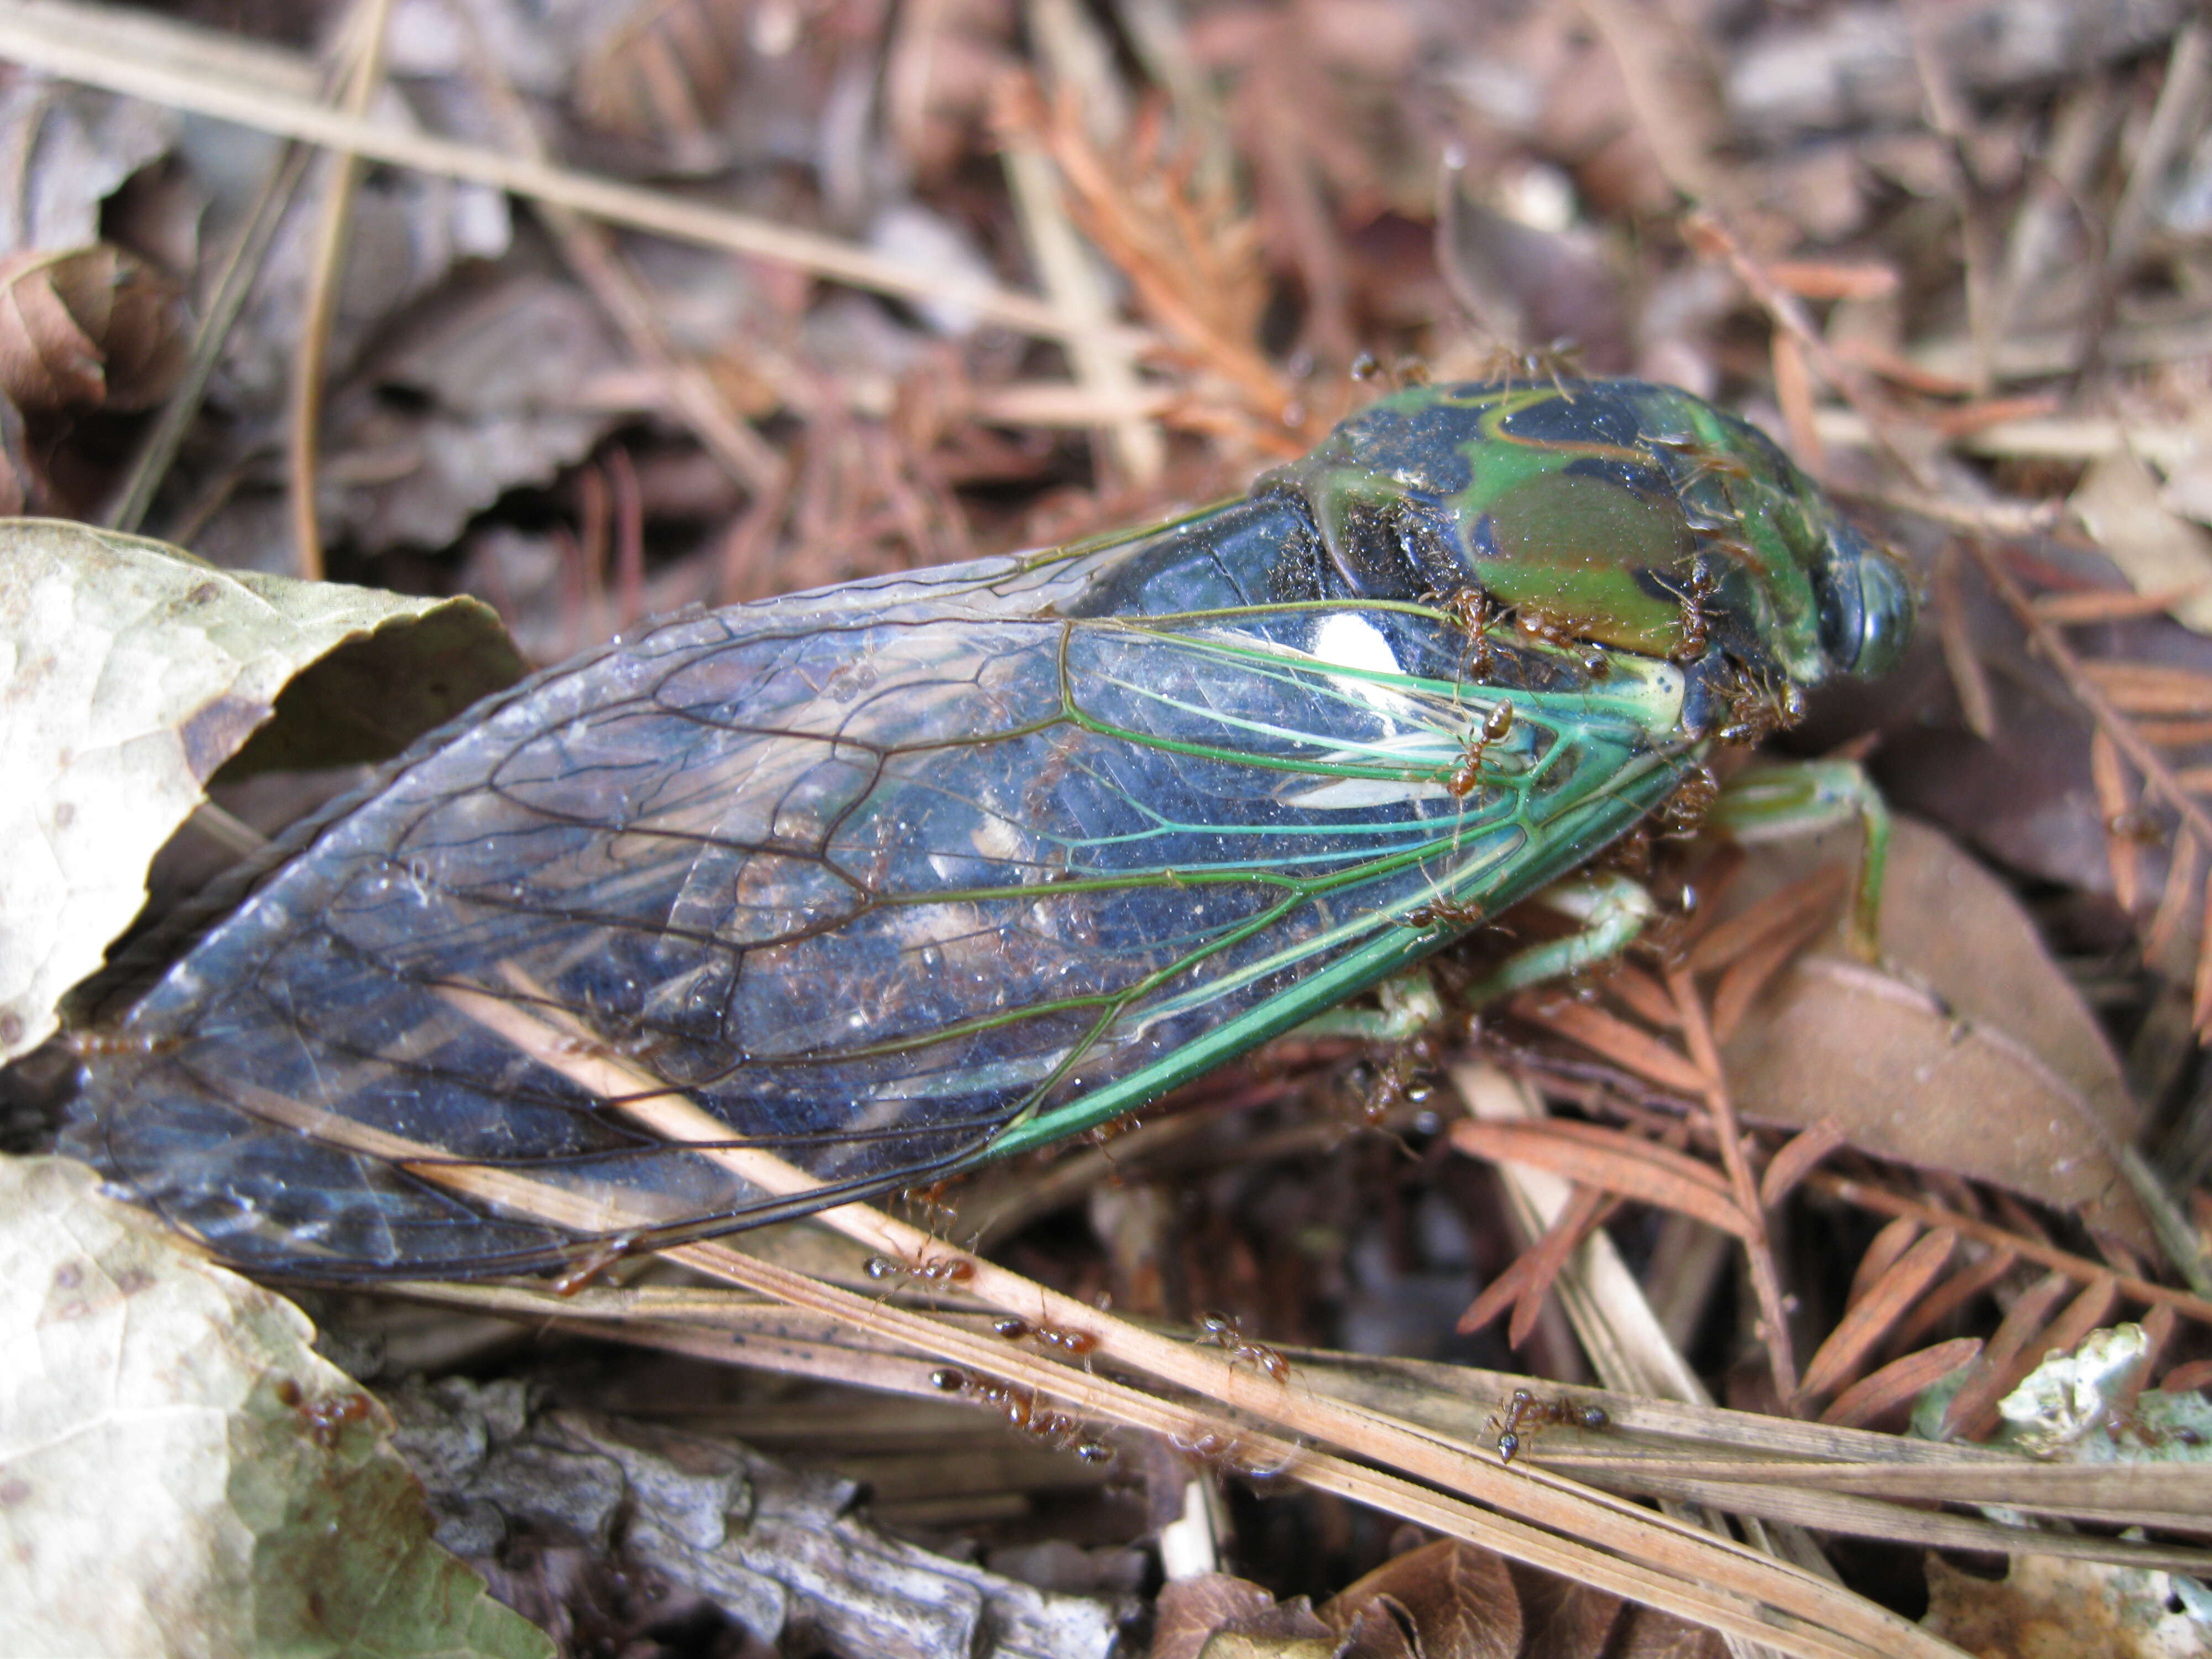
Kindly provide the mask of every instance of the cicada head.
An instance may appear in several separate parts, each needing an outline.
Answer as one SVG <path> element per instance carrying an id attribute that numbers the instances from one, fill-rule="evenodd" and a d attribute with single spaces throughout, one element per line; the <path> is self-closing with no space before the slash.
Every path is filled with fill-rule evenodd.
<path id="1" fill-rule="evenodd" d="M 1310 455 L 1262 481 L 1261 494 L 1296 493 L 1311 511 L 1322 550 L 1317 589 L 1329 598 L 1453 600 L 1475 590 L 1534 640 L 1638 653 L 1784 695 L 1841 673 L 1877 673 L 1895 661 L 1911 629 L 1913 591 L 1899 562 L 1850 526 L 1817 487 L 1759 430 L 1681 390 L 1633 381 L 1538 380 L 1420 386 L 1382 400 L 1345 422 Z"/>

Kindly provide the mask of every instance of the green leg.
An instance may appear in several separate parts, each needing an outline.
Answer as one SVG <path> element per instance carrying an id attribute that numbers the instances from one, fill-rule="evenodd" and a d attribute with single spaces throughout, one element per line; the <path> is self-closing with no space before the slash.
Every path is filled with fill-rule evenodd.
<path id="1" fill-rule="evenodd" d="M 1417 965 L 1386 978 L 1375 988 L 1380 1007 L 1374 1009 L 1335 1008 L 1299 1025 L 1292 1035 L 1307 1038 L 1354 1038 L 1377 1042 L 1406 1042 L 1441 1024 L 1445 1012 L 1426 967 Z"/>
<path id="2" fill-rule="evenodd" d="M 1853 952 L 1869 962 L 1878 958 L 1879 909 L 1892 822 L 1885 803 L 1856 762 L 1820 761 L 1774 765 L 1744 773 L 1724 786 L 1705 823 L 1744 844 L 1813 833 L 1856 818 L 1863 828 L 1864 847 L 1847 939 Z"/>
<path id="3" fill-rule="evenodd" d="M 1468 993 L 1468 1004 L 1478 1006 L 1517 990 L 1562 977 L 1620 954 L 1656 913 L 1653 900 L 1640 884 L 1623 875 L 1583 875 L 1556 883 L 1542 893 L 1540 902 L 1583 924 L 1577 933 L 1516 953 Z M 1383 981 L 1376 988 L 1381 1007 L 1376 1010 L 1340 1008 L 1299 1026 L 1297 1035 L 1310 1037 L 1353 1037 L 1378 1042 L 1407 1041 L 1442 1022 L 1443 1008 L 1425 967 L 1416 967 Z"/>
<path id="4" fill-rule="evenodd" d="M 1864 848 L 1848 934 L 1850 948 L 1867 961 L 1876 959 L 1880 902 L 1892 823 L 1886 805 L 1858 764 L 1844 760 L 1770 764 L 1741 775 L 1722 789 L 1705 822 L 1744 844 L 1814 833 L 1856 818 L 1864 830 Z M 1475 1007 L 1542 982 L 1560 979 L 1621 954 L 1656 914 L 1654 902 L 1641 884 L 1618 873 L 1585 873 L 1555 884 L 1540 895 L 1540 902 L 1583 923 L 1577 933 L 1516 953 L 1465 994 Z M 1338 1008 L 1297 1027 L 1297 1035 L 1309 1037 L 1350 1037 L 1381 1042 L 1405 1041 L 1442 1021 L 1443 1006 L 1425 968 L 1414 967 L 1381 982 L 1378 1009 Z"/>
<path id="5" fill-rule="evenodd" d="M 1656 914 L 1655 902 L 1641 884 L 1618 873 L 1587 874 L 1554 884 L 1540 896 L 1541 903 L 1583 924 L 1576 933 L 1516 953 L 1467 993 L 1468 1003 L 1476 1007 L 1531 986 L 1561 978 L 1621 954 Z"/>

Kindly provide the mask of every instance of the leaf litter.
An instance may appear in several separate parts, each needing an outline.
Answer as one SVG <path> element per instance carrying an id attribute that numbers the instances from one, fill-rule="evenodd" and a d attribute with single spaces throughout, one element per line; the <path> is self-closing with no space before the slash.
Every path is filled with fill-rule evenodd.
<path id="1" fill-rule="evenodd" d="M 1842 948 L 1854 857 L 1838 838 L 1731 853 L 1711 838 L 1650 849 L 1662 918 L 1612 972 L 1479 1011 L 1455 1004 L 1503 935 L 1440 959 L 1420 1038 L 1298 1036 L 1146 1112 L 1145 1125 L 1050 1165 L 986 1172 L 843 1243 L 815 1226 L 543 1286 L 311 1299 L 358 1375 L 404 1398 L 459 1366 L 527 1378 L 647 1504 L 760 1448 L 873 1484 L 884 1528 L 955 1537 L 1089 1601 L 1028 1650 L 1089 1651 L 1146 1559 L 1218 1566 L 1161 1588 L 1149 1610 L 1156 1652 L 1607 1653 L 1707 1650 L 1718 1627 L 1794 1651 L 2189 1650 L 2202 1500 L 2154 1459 L 2085 1483 L 2002 1432 L 2021 1390 L 2120 1331 L 2142 1334 L 2131 1393 L 2083 1395 L 2086 1443 L 2159 1436 L 2172 1462 L 2212 1360 L 2203 22 L 2177 5 L 1813 7 L 1737 27 L 1723 7 L 1432 12 L 1385 0 L 1194 9 L 405 0 L 363 109 L 379 160 L 343 213 L 287 157 L 317 100 L 339 110 L 375 8 L 307 7 L 258 40 L 143 14 L 0 8 L 0 441 L 15 506 L 128 521 L 244 569 L 293 568 L 302 502 L 335 574 L 425 597 L 478 586 L 536 661 L 664 609 L 718 602 L 1115 528 L 1237 489 L 1397 378 L 1534 367 L 1563 342 L 1589 368 L 1680 382 L 1758 419 L 1906 550 L 1929 585 L 1917 661 L 1796 737 L 1861 755 L 1904 817 L 1892 852 L 1880 953 Z M 520 666 L 478 618 L 425 613 L 404 657 L 382 611 L 341 589 L 318 610 L 227 575 L 284 642 L 156 625 L 209 579 L 128 542 L 24 526 L 7 553 L 15 872 L 3 952 L 11 1054 L 46 1036 L 70 990 L 138 918 L 155 848 L 188 816 L 234 851 L 283 827 L 246 774 L 353 764 L 395 749 Z M 648 1568 L 757 1643 L 882 1652 L 852 1559 L 775 1601 L 796 1540 L 736 1572 L 699 1552 L 714 1498 L 656 1512 L 673 1555 L 595 1522 L 500 1592 L 580 1649 L 611 1630 L 606 1575 Z M 1854 1589 L 1926 1632 L 1571 1478 L 1732 1524 L 1794 1561 L 1827 1540 Z M 888 1297 L 862 1264 L 988 1236 L 958 1285 Z M 1212 1316 L 1283 1370 L 1162 1336 Z M 649 1419 L 674 1464 L 625 1462 L 607 1414 Z M 331 351 L 304 391 L 305 315 L 330 318 Z M 53 1052 L 9 1074 L 12 1137 Z M 242 302 L 215 306 L 222 263 L 242 245 Z M 1534 908 L 1500 921 L 1515 941 L 1554 924 Z"/>

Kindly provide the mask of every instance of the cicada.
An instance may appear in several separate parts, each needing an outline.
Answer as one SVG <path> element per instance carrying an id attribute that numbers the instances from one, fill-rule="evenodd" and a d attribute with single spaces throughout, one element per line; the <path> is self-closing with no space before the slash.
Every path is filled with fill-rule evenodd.
<path id="1" fill-rule="evenodd" d="M 67 1143 L 125 1190 L 239 1265 L 323 1277 L 505 1272 L 697 1237 L 920 1184 L 1108 1121 L 1351 998 L 1587 860 L 1663 804 L 1721 738 L 1753 736 L 1823 679 L 1886 667 L 1910 630 L 1905 575 L 1756 429 L 1680 391 L 1631 381 L 1425 386 L 1376 402 L 1240 498 L 1145 531 L 661 620 L 485 702 L 393 763 L 373 787 L 302 827 L 115 1028 L 83 1044 L 83 1083 Z"/>

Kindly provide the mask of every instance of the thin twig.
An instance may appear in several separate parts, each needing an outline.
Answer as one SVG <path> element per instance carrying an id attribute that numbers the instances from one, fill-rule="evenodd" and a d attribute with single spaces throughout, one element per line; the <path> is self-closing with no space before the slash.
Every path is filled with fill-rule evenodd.
<path id="1" fill-rule="evenodd" d="M 273 242 L 315 151 L 305 145 L 288 143 L 278 154 L 216 285 L 184 375 L 133 459 L 131 472 L 103 517 L 107 527 L 127 533 L 138 532 L 203 404 L 211 376 L 222 358 L 232 331 L 252 295 Z"/>
<path id="2" fill-rule="evenodd" d="M 1046 338 L 1071 339 L 1096 325 L 1068 316 L 1044 300 L 985 282 L 908 264 L 836 239 L 581 172 L 357 118 L 278 88 L 247 80 L 222 62 L 204 31 L 175 26 L 118 28 L 106 13 L 60 0 L 0 0 L 0 58 L 69 80 L 404 167 L 476 183 L 569 208 L 611 223 L 783 264 L 848 285 L 913 300 L 933 300 L 969 307 L 985 320 Z M 1118 336 L 1130 350 L 1150 345 L 1149 334 L 1120 325 Z M 167 52 L 140 49 L 157 41 Z"/>
<path id="3" fill-rule="evenodd" d="M 331 155 L 312 252 L 297 349 L 293 359 L 287 436 L 289 507 L 296 573 L 302 580 L 321 580 L 325 564 L 317 512 L 319 432 L 329 348 L 342 283 L 342 264 L 362 160 L 356 152 L 342 149 Z M 385 50 L 392 0 L 360 0 L 347 24 L 361 46 L 343 91 L 343 108 L 355 118 L 363 117 L 384 84 Z"/>
<path id="4" fill-rule="evenodd" d="M 1123 1322 L 859 1204 L 822 1210 L 817 1219 L 848 1236 L 904 1261 L 955 1260 L 965 1265 L 961 1289 L 988 1304 L 1026 1318 L 1095 1334 L 1100 1352 L 1293 1431 L 1329 1439 L 1538 1523 L 1571 1532 L 1595 1547 L 1574 1571 L 1609 1587 L 1630 1573 L 1637 1584 L 1618 1593 L 1680 1601 L 1675 1587 L 1602 1551 L 1663 1561 L 1680 1548 L 1720 1551 L 1728 1560 L 1705 1556 L 1710 1573 L 1726 1571 L 1735 1590 L 1828 1627 L 1878 1653 L 1887 1640 L 1935 1651 L 1912 1626 L 1867 1602 L 1837 1601 L 1835 1588 L 1743 1547 L 1532 1470 L 1522 1475 L 1471 1448 L 1390 1418 L 1236 1367 L 1225 1354 Z M 452 988 L 447 999 L 526 1054 L 674 1142 L 696 1144 L 699 1154 L 771 1193 L 812 1188 L 814 1178 L 766 1152 L 727 1146 L 728 1127 L 655 1079 L 610 1053 L 538 992 L 530 1012 L 501 996 Z M 914 1318 L 716 1244 L 690 1244 L 669 1252 L 678 1259 L 784 1301 L 835 1310 L 861 1328 L 880 1331 Z M 912 1339 L 955 1362 L 1009 1370 L 1003 1345 L 920 1320 Z M 414 1166 L 419 1175 L 448 1183 L 479 1183 L 497 1202 L 526 1206 L 527 1178 L 434 1158 Z M 1484 1541 L 1546 1565 L 1562 1545 L 1515 1521 Z M 1094 1410 L 1129 1392 L 1095 1378 L 1054 1374 L 1051 1387 Z M 397 1139 L 369 1127 L 314 1113 L 317 1133 L 376 1143 Z M 618 1228 L 605 1197 L 555 1194 L 556 1202 L 583 1206 L 595 1229 Z M 527 980 L 511 969 L 509 993 L 532 994 Z M 1832 1637 L 1814 1638 L 1820 1650 L 1833 1651 Z M 1769 1629 L 1762 1639 L 1780 1643 L 1785 1632 Z"/>
<path id="5" fill-rule="evenodd" d="M 2070 692 L 2142 777 L 2147 789 L 2157 794 L 2207 845 L 2212 845 L 2212 817 L 2188 792 L 2157 750 L 2142 738 L 2131 720 L 2119 711 L 2096 684 L 2062 634 L 2042 616 L 1992 547 L 1978 538 L 1967 538 L 1966 544 L 1994 589 L 2017 617 L 2036 649 L 2066 683 Z"/>
<path id="6" fill-rule="evenodd" d="M 1864 376 L 1838 356 L 1796 296 L 1775 282 L 1714 213 L 1698 209 L 1683 216 L 1684 235 L 1701 255 L 1722 258 L 1772 321 L 1798 340 L 1811 367 L 1860 415 L 1877 446 L 1930 495 L 1938 492 L 1936 483 L 1926 462 L 1910 454 L 1893 437 L 1893 418 Z"/>
<path id="7" fill-rule="evenodd" d="M 1746 1224 L 1742 1238 L 1760 1311 L 1760 1325 L 1778 1398 L 1786 1404 L 1798 1395 L 1798 1380 L 1787 1321 L 1787 1308 L 1769 1240 L 1756 1172 L 1752 1169 L 1717 1046 L 1695 981 L 1686 969 L 1668 967 L 1665 977 L 1681 1018 L 1683 1032 L 1691 1056 L 1705 1077 L 1704 1095 L 1722 1158 Z"/>

